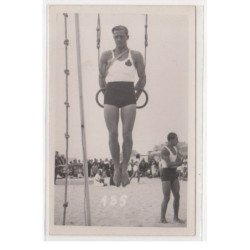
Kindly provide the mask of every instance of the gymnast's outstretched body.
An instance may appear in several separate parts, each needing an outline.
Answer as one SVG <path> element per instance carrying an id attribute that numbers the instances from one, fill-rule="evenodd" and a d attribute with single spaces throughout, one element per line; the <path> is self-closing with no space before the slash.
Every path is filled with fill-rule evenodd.
<path id="1" fill-rule="evenodd" d="M 109 135 L 109 146 L 114 165 L 114 182 L 116 186 L 126 186 L 129 182 L 129 176 L 127 170 L 132 150 L 133 143 L 132 134 L 134 124 L 136 115 L 136 101 L 139 97 L 146 83 L 145 67 L 142 54 L 138 51 L 130 50 L 127 46 L 127 42 L 129 38 L 128 29 L 124 26 L 115 26 L 112 30 L 114 40 L 116 45 L 115 49 L 103 52 L 99 64 L 99 86 L 103 89 L 104 97 L 104 116 Z M 118 140 L 118 123 L 121 115 L 123 137 L 122 152 L 122 161 L 120 161 L 120 146 Z M 138 81 L 134 87 L 136 74 L 138 75 Z"/>

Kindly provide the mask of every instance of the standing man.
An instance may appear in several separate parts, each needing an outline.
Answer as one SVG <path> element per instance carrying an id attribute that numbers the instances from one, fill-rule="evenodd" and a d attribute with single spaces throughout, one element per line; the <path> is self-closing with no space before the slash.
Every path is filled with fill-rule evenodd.
<path id="1" fill-rule="evenodd" d="M 129 181 L 130 183 L 133 178 L 134 177 L 137 175 L 137 181 L 139 184 L 140 180 L 140 167 L 139 169 L 140 161 L 140 154 L 138 154 L 137 153 L 136 158 L 133 164 L 133 173 L 131 177 L 130 178 L 130 179 Z"/>
<path id="2" fill-rule="evenodd" d="M 179 204 L 180 196 L 179 192 L 180 190 L 180 186 L 176 169 L 177 167 L 182 165 L 184 158 L 181 157 L 177 149 L 178 139 L 177 135 L 174 133 L 169 133 L 167 137 L 168 141 L 167 145 L 164 146 L 161 151 L 161 155 L 160 170 L 162 183 L 163 195 L 163 199 L 161 207 L 161 223 L 167 223 L 165 216 L 167 210 L 167 206 L 170 199 L 170 191 L 172 191 L 174 198 L 174 205 L 173 203 L 174 211 L 174 222 L 183 223 L 183 221 L 179 219 L 178 215 L 179 209 Z"/>
<path id="3" fill-rule="evenodd" d="M 116 45 L 115 49 L 103 52 L 99 64 L 99 84 L 102 89 L 103 87 L 104 99 L 104 115 L 106 124 L 109 134 L 109 146 L 114 165 L 114 182 L 117 187 L 122 183 L 122 186 L 129 184 L 129 178 L 127 169 L 131 154 L 133 144 L 132 133 L 136 115 L 136 101 L 139 97 L 146 83 L 145 68 L 142 54 L 138 51 L 130 50 L 127 46 L 127 42 L 129 38 L 128 29 L 124 26 L 115 26 L 112 30 L 113 37 Z M 120 146 L 118 140 L 118 133 L 119 111 L 121 114 L 123 136 L 123 140 L 122 149 L 123 161 L 120 163 Z M 134 82 L 137 73 L 139 79 L 134 88 Z"/>

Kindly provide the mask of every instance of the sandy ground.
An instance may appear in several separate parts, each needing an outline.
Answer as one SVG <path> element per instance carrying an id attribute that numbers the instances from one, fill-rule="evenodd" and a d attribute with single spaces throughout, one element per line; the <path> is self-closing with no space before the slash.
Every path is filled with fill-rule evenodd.
<path id="1" fill-rule="evenodd" d="M 166 216 L 169 223 L 165 224 L 159 223 L 161 203 L 163 197 L 162 193 L 161 180 L 158 178 L 149 179 L 145 177 L 141 179 L 139 184 L 137 183 L 137 179 L 133 179 L 128 187 L 116 187 L 112 186 L 102 187 L 97 187 L 93 185 L 93 180 L 89 180 L 91 216 L 91 224 L 94 226 L 119 226 L 152 227 L 172 227 L 187 226 L 185 225 L 173 223 L 173 200 L 172 193 Z M 69 179 L 68 194 L 68 199 L 69 205 L 67 209 L 66 224 L 71 225 L 84 225 L 84 190 L 83 179 Z M 55 188 L 55 225 L 62 225 L 63 212 L 64 186 L 64 179 L 58 179 Z M 186 221 L 187 185 L 186 181 L 180 181 L 180 196 L 181 194 L 179 217 Z M 107 178 L 105 182 L 109 182 Z"/>

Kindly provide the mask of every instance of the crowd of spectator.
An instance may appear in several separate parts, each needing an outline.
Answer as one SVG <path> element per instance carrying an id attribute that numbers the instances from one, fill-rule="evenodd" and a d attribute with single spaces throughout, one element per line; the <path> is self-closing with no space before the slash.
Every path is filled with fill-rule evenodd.
<path id="1" fill-rule="evenodd" d="M 78 178 L 83 176 L 83 163 L 81 163 L 81 161 L 77 159 L 70 160 L 68 164 L 68 168 L 67 169 L 66 162 L 66 158 L 63 154 L 59 154 L 59 153 L 57 150 L 55 153 L 55 171 L 54 182 L 56 185 L 56 179 L 58 178 L 58 174 L 61 178 L 65 178 L 67 172 L 70 177 L 78 177 Z"/>
<path id="2" fill-rule="evenodd" d="M 78 159 L 74 159 L 69 161 L 68 170 L 66 168 L 66 157 L 62 154 L 56 151 L 55 156 L 55 182 L 58 175 L 62 178 L 66 177 L 65 176 L 67 170 L 69 176 L 73 177 L 82 178 L 84 175 L 83 167 L 83 163 Z M 130 177 L 134 175 L 135 170 L 141 177 L 155 178 L 160 177 L 159 164 L 156 160 L 152 159 L 146 160 L 143 157 L 140 161 L 138 170 L 135 164 L 135 160 L 131 158 L 128 168 L 128 172 Z M 114 165 L 111 159 L 105 158 L 107 159 L 98 159 L 96 158 L 92 159 L 88 159 L 87 163 L 88 167 L 88 177 L 95 177 L 96 173 L 103 177 L 101 178 L 110 177 L 110 185 L 114 184 L 113 183 Z M 187 178 L 187 167 L 184 166 L 184 171 L 179 171 L 179 176 L 183 179 Z"/>
<path id="3" fill-rule="evenodd" d="M 88 160 L 88 172 L 90 177 L 94 177 L 98 170 L 102 170 L 101 171 L 104 177 L 111 177 L 113 173 L 114 169 L 114 165 L 111 158 L 110 160 L 106 158 L 105 160 L 101 159 L 97 160 L 97 158 Z M 139 172 L 141 177 L 159 177 L 159 167 L 157 162 L 153 160 L 148 162 L 144 158 L 140 161 L 139 166 Z M 132 158 L 131 160 L 128 167 L 128 172 L 130 177 L 131 177 L 134 171 L 135 166 L 135 162 Z"/>

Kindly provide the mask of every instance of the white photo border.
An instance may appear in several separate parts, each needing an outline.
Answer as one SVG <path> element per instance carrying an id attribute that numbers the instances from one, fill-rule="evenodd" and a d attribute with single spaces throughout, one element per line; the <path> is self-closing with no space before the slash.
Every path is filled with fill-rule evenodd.
<path id="1" fill-rule="evenodd" d="M 205 117 L 206 113 L 205 108 L 205 80 L 204 76 L 205 70 L 205 50 L 204 46 L 205 42 L 205 32 L 204 27 L 205 21 L 204 19 L 206 6 L 204 1 L 156 1 L 153 3 L 149 1 L 140 2 L 140 5 L 195 5 L 196 7 L 196 115 L 196 185 L 196 233 L 192 236 L 146 236 L 99 236 L 81 235 L 77 236 L 68 234 L 60 235 L 51 235 L 49 232 L 49 188 L 48 181 L 49 151 L 49 144 L 50 132 L 48 124 L 49 124 L 49 112 L 48 97 L 49 93 L 48 82 L 49 84 L 48 53 L 48 6 L 53 5 L 84 5 L 90 3 L 96 5 L 112 5 L 112 1 L 55 1 L 49 0 L 44 2 L 44 44 L 43 48 L 44 52 L 44 78 L 46 88 L 45 91 L 46 113 L 45 132 L 46 136 L 45 163 L 45 176 L 46 180 L 45 191 L 45 240 L 75 240 L 79 239 L 86 240 L 104 240 L 102 239 L 122 240 L 126 239 L 131 240 L 138 240 L 142 239 L 153 240 L 201 240 L 205 238 L 205 224 L 206 218 L 205 209 L 205 203 L 206 197 L 204 192 L 206 183 L 205 169 L 205 165 L 204 161 L 206 156 L 205 151 Z M 138 1 L 133 1 L 133 4 L 129 1 L 117 1 L 116 5 L 122 4 L 130 5 L 139 5 Z"/>

